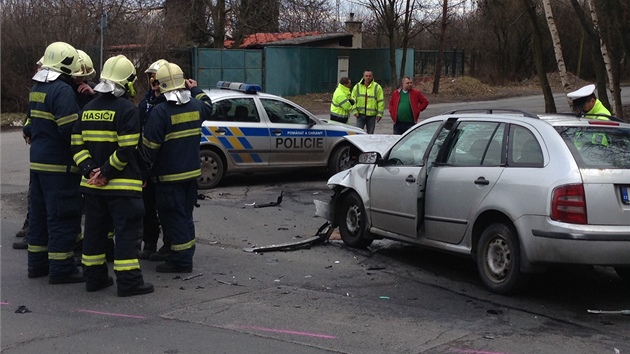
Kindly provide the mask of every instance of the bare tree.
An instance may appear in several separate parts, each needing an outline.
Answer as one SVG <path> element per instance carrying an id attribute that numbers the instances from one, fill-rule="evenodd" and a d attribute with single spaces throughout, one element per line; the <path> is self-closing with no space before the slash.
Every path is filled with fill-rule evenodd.
<path id="1" fill-rule="evenodd" d="M 569 85 L 567 76 L 567 72 L 563 55 L 561 43 L 559 34 L 556 25 L 553 14 L 550 0 L 543 0 L 543 6 L 546 16 L 546 20 L 551 36 L 555 55 L 563 90 L 566 95 L 569 91 Z M 567 103 L 570 108 L 570 101 L 567 97 Z"/>
<path id="2" fill-rule="evenodd" d="M 435 66 L 434 81 L 432 91 L 433 94 L 439 94 L 439 85 L 441 77 L 442 64 L 443 60 L 444 45 L 444 41 L 446 33 L 448 17 L 448 0 L 443 0 L 442 18 L 441 21 L 439 43 L 438 48 L 437 61 Z"/>

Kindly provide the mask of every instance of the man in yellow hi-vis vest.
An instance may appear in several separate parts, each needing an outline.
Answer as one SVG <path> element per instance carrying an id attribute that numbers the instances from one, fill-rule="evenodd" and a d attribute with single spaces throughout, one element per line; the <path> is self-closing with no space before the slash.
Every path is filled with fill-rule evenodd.
<path id="1" fill-rule="evenodd" d="M 380 121 L 383 115 L 385 104 L 384 95 L 382 87 L 373 80 L 373 73 L 369 70 L 365 70 L 362 79 L 354 87 L 352 93 L 352 97 L 355 101 L 355 105 L 353 111 L 357 121 L 356 126 L 360 128 L 366 128 L 367 134 L 373 134 L 375 129 L 376 122 Z"/>

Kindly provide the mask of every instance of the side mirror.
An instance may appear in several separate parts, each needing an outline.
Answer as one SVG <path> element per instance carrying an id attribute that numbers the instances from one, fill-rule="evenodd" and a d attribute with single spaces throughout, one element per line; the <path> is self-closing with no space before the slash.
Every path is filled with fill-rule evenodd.
<path id="1" fill-rule="evenodd" d="M 377 152 L 364 152 L 359 155 L 357 163 L 364 164 L 376 164 L 381 162 L 382 160 L 382 156 Z"/>
<path id="2" fill-rule="evenodd" d="M 316 123 L 313 119 L 309 117 L 308 119 L 308 123 L 310 127 L 312 127 L 316 125 Z"/>

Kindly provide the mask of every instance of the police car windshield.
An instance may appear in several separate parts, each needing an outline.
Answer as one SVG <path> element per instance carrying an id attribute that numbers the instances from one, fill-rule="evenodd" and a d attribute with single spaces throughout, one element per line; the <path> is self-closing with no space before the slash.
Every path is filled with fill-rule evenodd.
<path id="1" fill-rule="evenodd" d="M 571 151 L 580 168 L 630 169 L 630 129 L 626 128 L 595 126 L 582 127 L 555 127 Z"/>

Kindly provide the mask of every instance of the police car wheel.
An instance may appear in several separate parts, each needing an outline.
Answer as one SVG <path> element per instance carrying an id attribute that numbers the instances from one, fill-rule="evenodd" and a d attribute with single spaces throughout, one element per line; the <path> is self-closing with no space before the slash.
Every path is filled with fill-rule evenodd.
<path id="1" fill-rule="evenodd" d="M 215 187 L 219 183 L 223 176 L 224 172 L 224 165 L 222 160 L 218 154 L 211 150 L 200 150 L 201 176 L 197 179 L 199 189 L 210 189 Z"/>
<path id="2" fill-rule="evenodd" d="M 355 164 L 351 157 L 351 147 L 348 145 L 341 145 L 336 147 L 330 156 L 328 167 L 330 173 L 333 174 L 346 170 L 350 168 Z"/>

